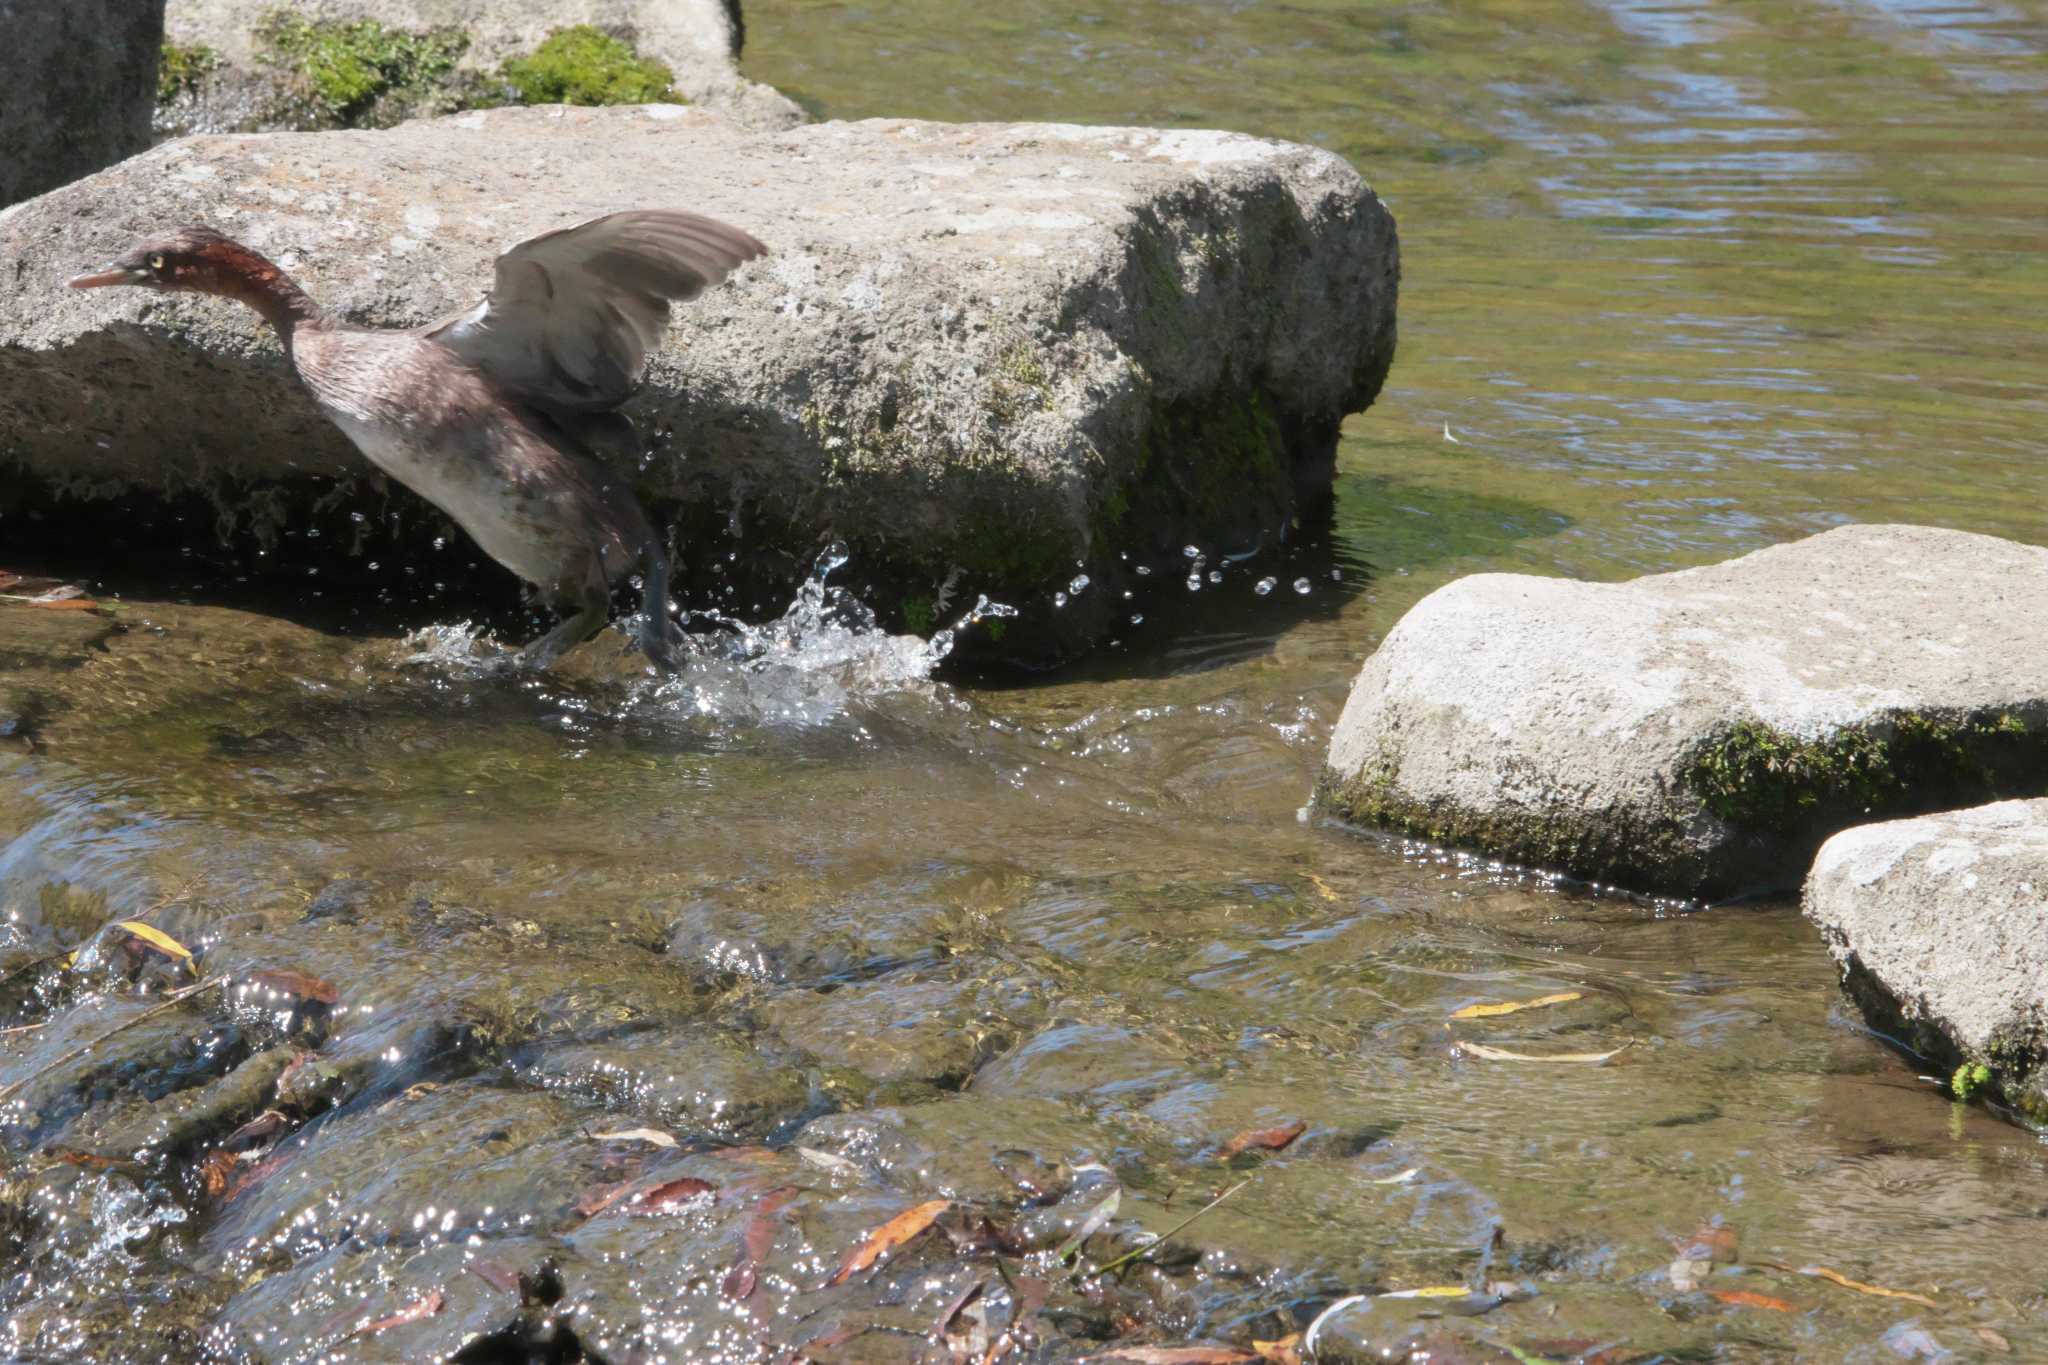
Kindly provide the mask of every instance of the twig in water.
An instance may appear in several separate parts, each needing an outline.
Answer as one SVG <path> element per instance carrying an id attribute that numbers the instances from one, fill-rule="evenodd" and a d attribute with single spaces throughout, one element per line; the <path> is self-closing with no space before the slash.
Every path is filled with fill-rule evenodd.
<path id="1" fill-rule="evenodd" d="M 1099 1269 L 1095 1274 L 1108 1274 L 1156 1250 L 1200 1218 L 1252 1183 L 1252 1179 L 1246 1179 L 1233 1186 L 1153 1240 L 1119 1257 Z"/>
<path id="2" fill-rule="evenodd" d="M 189 997 L 221 984 L 227 978 L 218 975 L 170 993 L 158 1004 L 134 1015 L 50 1062 L 36 1072 L 0 1089 L 0 1104 L 6 1103 L 30 1083 L 87 1053 L 119 1033 L 172 1009 Z"/>

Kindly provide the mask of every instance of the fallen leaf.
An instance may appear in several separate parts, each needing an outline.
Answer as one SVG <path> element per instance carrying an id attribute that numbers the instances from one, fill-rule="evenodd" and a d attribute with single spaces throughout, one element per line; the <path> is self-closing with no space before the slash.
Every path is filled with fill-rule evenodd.
<path id="1" fill-rule="evenodd" d="M 139 921 L 122 921 L 115 926 L 170 958 L 190 964 L 193 958 L 191 950 L 174 938 L 154 927 Z"/>
<path id="2" fill-rule="evenodd" d="M 1398 1291 L 1390 1291 L 1375 1296 L 1380 1298 L 1397 1299 L 1430 1299 L 1462 1297 L 1473 1292 L 1469 1286 L 1463 1284 L 1430 1286 Z"/>
<path id="3" fill-rule="evenodd" d="M 438 1314 L 445 1304 L 445 1296 L 440 1290 L 436 1289 L 406 1308 L 388 1317 L 360 1326 L 350 1333 L 350 1337 L 379 1333 L 390 1328 L 403 1325 Z"/>
<path id="4" fill-rule="evenodd" d="M 951 1207 L 951 1200 L 933 1200 L 913 1207 L 895 1216 L 869 1234 L 863 1242 L 849 1253 L 840 1268 L 827 1283 L 834 1286 L 843 1283 L 854 1274 L 866 1269 L 886 1253 L 904 1245 L 928 1229 L 938 1216 Z"/>
<path id="5" fill-rule="evenodd" d="M 863 1172 L 855 1162 L 836 1154 L 817 1149 L 796 1145 L 793 1149 L 803 1163 L 831 1174 L 859 1178 Z"/>
<path id="6" fill-rule="evenodd" d="M 1086 1241 L 1110 1221 L 1120 1209 L 1121 1189 L 1117 1187 L 1086 1216 L 1074 1234 L 1055 1254 L 1056 1259 L 1063 1264 L 1069 1262 L 1079 1251 Z"/>
<path id="7" fill-rule="evenodd" d="M 1570 991 L 1526 1000 L 1496 1003 L 1480 1003 L 1467 1006 L 1455 1011 L 1448 1017 L 1452 1020 L 1465 1020 L 1496 1017 L 1574 1001 L 1584 998 L 1582 992 Z"/>
<path id="8" fill-rule="evenodd" d="M 1931 1308 L 1940 1306 L 1931 1298 L 1907 1291 L 1895 1290 L 1867 1284 L 1850 1279 L 1833 1270 L 1819 1266 L 1806 1266 L 1799 1269 L 1797 1273 L 1822 1278 L 1841 1286 L 1867 1295 L 1905 1300 Z"/>
<path id="9" fill-rule="evenodd" d="M 635 1215 L 664 1214 L 673 1211 L 676 1207 L 713 1191 L 715 1187 L 707 1181 L 693 1177 L 680 1177 L 660 1184 L 628 1200 L 623 1207 L 625 1211 Z"/>
<path id="10" fill-rule="evenodd" d="M 1330 902 L 1337 902 L 1340 898 L 1337 893 L 1325 883 L 1323 879 L 1315 874 L 1308 874 L 1309 880 L 1323 899 Z"/>
<path id="11" fill-rule="evenodd" d="M 1270 1365 L 1303 1365 L 1300 1350 L 1303 1335 L 1298 1332 L 1274 1341 L 1253 1340 L 1252 1346 L 1259 1358 Z"/>
<path id="12" fill-rule="evenodd" d="M 337 987 L 321 978 L 289 968 L 263 968 L 250 973 L 251 980 L 274 990 L 320 1004 L 332 1006 L 340 999 Z"/>
<path id="13" fill-rule="evenodd" d="M 1244 1362 L 1256 1362 L 1261 1358 L 1251 1353 L 1233 1348 L 1200 1346 L 1186 1347 L 1128 1346 L 1081 1358 L 1085 1361 L 1130 1362 L 1134 1365 L 1240 1365 Z"/>
<path id="14" fill-rule="evenodd" d="M 240 1163 L 235 1153 L 215 1149 L 202 1161 L 199 1168 L 202 1186 L 208 1196 L 218 1198 L 225 1194 Z"/>
<path id="15" fill-rule="evenodd" d="M 1975 1334 L 1986 1347 L 2001 1354 L 2010 1353 L 2011 1349 L 2010 1343 L 2003 1335 L 1988 1327 L 1978 1326 L 1975 1330 Z"/>
<path id="16" fill-rule="evenodd" d="M 769 1253 L 780 1227 L 779 1211 L 801 1192 L 795 1187 L 785 1186 L 770 1191 L 762 1197 L 742 1234 L 740 1255 L 722 1282 L 722 1291 L 729 1300 L 742 1301 L 752 1296 L 757 1285 L 758 1267 Z"/>
<path id="17" fill-rule="evenodd" d="M 118 1159 L 76 1149 L 61 1149 L 54 1153 L 55 1159 L 61 1163 L 91 1170 L 106 1170 L 122 1164 Z"/>
<path id="18" fill-rule="evenodd" d="M 1734 1263 L 1738 1258 L 1737 1232 L 1731 1225 L 1705 1225 L 1688 1238 L 1673 1244 L 1680 1259 L 1707 1261 L 1725 1264 Z"/>
<path id="19" fill-rule="evenodd" d="M 673 1149 L 679 1144 L 671 1134 L 652 1128 L 637 1128 L 615 1132 L 592 1134 L 593 1140 L 609 1142 L 645 1142 L 657 1147 Z"/>
<path id="20" fill-rule="evenodd" d="M 274 1152 L 262 1160 L 251 1163 L 238 1156 L 233 1159 L 237 1162 L 220 1197 L 222 1204 L 231 1202 L 242 1193 L 260 1183 L 288 1163 L 291 1154 L 287 1152 Z"/>
<path id="21" fill-rule="evenodd" d="M 520 1276 L 517 1271 L 501 1262 L 485 1258 L 469 1260 L 463 1268 L 490 1286 L 503 1292 L 516 1294 L 520 1292 Z"/>
<path id="22" fill-rule="evenodd" d="M 1784 1300 L 1758 1293 L 1740 1290 L 1715 1290 L 1710 1292 L 1711 1297 L 1728 1304 L 1783 1312 L 1797 1312 L 1795 1306 Z"/>
<path id="23" fill-rule="evenodd" d="M 586 1191 L 572 1207 L 572 1212 L 587 1219 L 596 1216 L 626 1196 L 637 1182 L 634 1178 L 622 1181 L 596 1186 Z"/>
<path id="24" fill-rule="evenodd" d="M 1266 1129 L 1240 1132 L 1224 1143 L 1217 1153 L 1217 1160 L 1227 1160 L 1253 1147 L 1276 1151 L 1286 1148 L 1309 1128 L 1306 1121 L 1297 1120 L 1287 1124 Z"/>
<path id="25" fill-rule="evenodd" d="M 1419 1168 L 1409 1168 L 1394 1175 L 1371 1180 L 1367 1183 L 1378 1185 L 1394 1185 L 1406 1183 L 1416 1178 L 1419 1173 Z"/>
<path id="26" fill-rule="evenodd" d="M 239 1127 L 220 1141 L 223 1148 L 237 1148 L 251 1145 L 273 1136 L 284 1128 L 290 1120 L 283 1111 L 276 1109 L 267 1109 Z"/>
<path id="27" fill-rule="evenodd" d="M 1601 1063 L 1632 1047 L 1632 1041 L 1604 1053 L 1526 1054 L 1469 1042 L 1459 1042 L 1456 1047 L 1474 1056 L 1489 1060 L 1564 1063 Z"/>

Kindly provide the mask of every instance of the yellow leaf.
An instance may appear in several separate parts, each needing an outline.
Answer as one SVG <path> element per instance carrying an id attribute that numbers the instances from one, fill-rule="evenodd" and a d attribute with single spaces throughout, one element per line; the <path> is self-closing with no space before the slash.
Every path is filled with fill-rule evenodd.
<path id="1" fill-rule="evenodd" d="M 1626 1050 L 1632 1043 L 1602 1053 L 1526 1054 L 1463 1041 L 1457 1046 L 1472 1055 L 1488 1060 L 1565 1063 L 1602 1063 Z"/>
<path id="2" fill-rule="evenodd" d="M 1321 896 L 1326 901 L 1335 902 L 1340 899 L 1337 893 L 1333 890 L 1316 874 L 1311 873 L 1307 875 L 1310 881 Z"/>
<path id="3" fill-rule="evenodd" d="M 1528 1000 L 1498 1003 L 1474 1004 L 1455 1011 L 1449 1017 L 1452 1021 L 1494 1017 L 1578 1000 L 1584 997 L 1581 992 L 1572 991 L 1548 995 Z"/>
<path id="4" fill-rule="evenodd" d="M 1895 1290 L 1862 1283 L 1848 1278 L 1835 1271 L 1819 1266 L 1800 1267 L 1799 1274 L 1823 1278 L 1841 1286 L 1868 1295 L 1906 1300 L 1931 1308 L 1939 1307 L 1933 1299 L 1912 1292 Z"/>
<path id="5" fill-rule="evenodd" d="M 145 942 L 173 958 L 191 962 L 193 955 L 191 950 L 177 940 L 150 925 L 137 921 L 122 921 L 116 927 Z"/>
<path id="6" fill-rule="evenodd" d="M 1376 1297 L 1403 1299 L 1417 1298 L 1424 1299 L 1449 1298 L 1462 1298 L 1473 1292 L 1469 1286 L 1462 1284 L 1432 1286 L 1384 1293 Z"/>

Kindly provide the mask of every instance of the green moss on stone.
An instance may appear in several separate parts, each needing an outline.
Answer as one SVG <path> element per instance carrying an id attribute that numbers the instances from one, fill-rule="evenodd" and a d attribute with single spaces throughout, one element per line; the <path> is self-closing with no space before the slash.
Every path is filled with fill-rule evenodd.
<path id="1" fill-rule="evenodd" d="M 1757 721 L 1743 721 L 1704 743 L 1681 768 L 1681 780 L 1715 815 L 1742 828 L 1771 829 L 1822 822 L 1839 825 L 1847 817 L 1929 809 L 1943 796 L 1963 798 L 2037 793 L 2047 788 L 2048 735 L 2030 730 L 2024 719 L 2008 712 L 1951 718 L 1909 712 L 1809 739 Z"/>
<path id="2" fill-rule="evenodd" d="M 590 25 L 578 25 L 553 32 L 530 56 L 506 61 L 500 72 L 524 102 L 593 106 L 681 101 L 673 91 L 673 73 L 664 63 L 638 55 L 631 45 Z"/>
<path id="3" fill-rule="evenodd" d="M 361 123 L 377 106 L 388 106 L 401 113 L 431 104 L 447 84 L 470 40 L 457 29 L 439 29 L 417 32 L 391 28 L 371 19 L 353 22 L 311 21 L 287 11 L 275 11 L 262 21 L 255 33 L 269 60 L 302 75 L 320 112 L 332 121 L 345 124 Z"/>
<path id="4" fill-rule="evenodd" d="M 912 596 L 902 602 L 901 611 L 904 628 L 912 634 L 928 637 L 932 634 L 936 619 L 935 603 L 930 596 Z"/>
<path id="5" fill-rule="evenodd" d="M 207 77 L 220 63 L 219 54 L 206 45 L 184 45 L 166 41 L 161 48 L 157 98 L 159 104 L 167 104 L 186 93 L 198 89 Z"/>
<path id="6" fill-rule="evenodd" d="M 1990 1068 L 1981 1063 L 1964 1063 L 1956 1068 L 1951 1078 L 1950 1089 L 1957 1100 L 1967 1102 L 1989 1085 L 1992 1077 Z"/>

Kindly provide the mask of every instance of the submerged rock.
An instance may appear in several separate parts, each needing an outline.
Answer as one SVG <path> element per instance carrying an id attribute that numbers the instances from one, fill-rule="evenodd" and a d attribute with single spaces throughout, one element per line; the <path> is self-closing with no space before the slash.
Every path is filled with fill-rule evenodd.
<path id="1" fill-rule="evenodd" d="M 1852 526 L 1707 567 L 1603 585 L 1498 573 L 1466 577 L 1431 594 L 1396 625 L 1358 675 L 1318 786 L 1321 804 L 1344 816 L 1590 879 L 1675 895 L 1718 897 L 1791 889 L 1827 835 L 1867 819 L 2048 790 L 2048 656 L 2036 638 L 2029 606 L 2048 588 L 2048 550 L 1961 532 L 1909 526 Z"/>
<path id="2" fill-rule="evenodd" d="M 254 314 L 216 299 L 62 288 L 65 277 L 168 225 L 202 218 L 274 256 L 338 316 L 385 327 L 423 323 L 475 302 L 497 250 L 524 235 L 630 205 L 685 205 L 754 231 L 774 253 L 678 314 L 631 414 L 659 439 L 638 480 L 642 494 L 696 533 L 681 558 L 703 578 L 738 542 L 797 580 L 823 542 L 845 539 L 888 621 L 927 631 L 970 608 L 979 592 L 1027 608 L 1002 648 L 1015 656 L 1054 656 L 1104 634 L 1122 610 L 1128 563 L 1198 540 L 1234 550 L 1283 538 L 1296 511 L 1329 488 L 1339 422 L 1375 397 L 1392 356 L 1397 265 L 1393 220 L 1353 169 L 1330 152 L 1233 134 L 1041 125 L 950 125 L 894 120 L 814 125 L 763 136 L 701 111 L 650 105 L 631 109 L 499 109 L 373 132 L 183 138 L 0 218 L 0 261 L 17 283 L 0 304 L 0 467 L 85 496 L 202 488 L 253 516 L 283 480 L 363 471 L 358 455 L 312 407 Z"/>
<path id="3" fill-rule="evenodd" d="M 2048 895 L 2048 800 L 2014 801 L 1864 826 L 1838 834 L 1823 845 L 1804 888 L 1804 913 L 1822 929 L 1851 993 L 1873 1024 L 1955 1071 L 1951 1089 L 1962 1099 L 1980 1090 L 2001 1095 L 2037 1122 L 2048 1123 Z"/>
<path id="4" fill-rule="evenodd" d="M 315 0 L 297 0 L 289 6 L 255 5 L 242 0 L 170 0 L 164 11 L 166 50 L 158 124 L 167 132 L 238 131 L 387 124 L 406 116 L 492 103 L 630 103 L 662 98 L 702 106 L 751 126 L 778 129 L 803 121 L 799 107 L 778 92 L 740 76 L 737 67 L 743 32 L 738 0 Z M 584 77 L 573 90 L 533 89 L 517 70 L 557 36 L 571 31 L 588 34 L 622 59 L 577 61 Z M 620 60 L 654 76 L 620 81 Z"/>
<path id="5" fill-rule="evenodd" d="M 34 0 L 4 7 L 6 43 L 0 45 L 0 149 L 0 206 L 8 205 L 108 165 L 147 146 L 157 83 L 157 60 L 164 27 L 164 0 Z"/>

